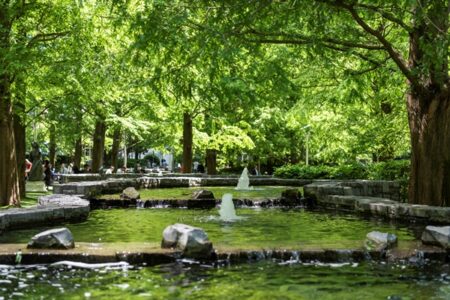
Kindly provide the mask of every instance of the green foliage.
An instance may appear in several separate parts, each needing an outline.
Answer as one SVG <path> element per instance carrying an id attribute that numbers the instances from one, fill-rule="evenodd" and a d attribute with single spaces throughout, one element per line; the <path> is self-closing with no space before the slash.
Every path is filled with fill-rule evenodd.
<path id="1" fill-rule="evenodd" d="M 150 154 L 145 155 L 142 163 L 144 163 L 140 165 L 143 166 L 149 165 L 148 164 L 149 162 L 152 163 L 160 164 L 160 160 L 158 156 L 153 153 L 148 153 Z"/>
<path id="2" fill-rule="evenodd" d="M 360 179 L 383 180 L 394 180 L 398 181 L 403 185 L 408 182 L 410 168 L 410 164 L 408 160 L 394 160 L 390 161 L 374 163 L 366 165 L 359 163 L 336 165 L 338 166 L 314 165 L 309 165 L 307 166 L 302 164 L 286 165 L 276 169 L 274 176 L 282 178 L 315 179 Z"/>
<path id="3" fill-rule="evenodd" d="M 410 160 L 394 160 L 392 161 L 381 162 L 370 165 L 369 170 L 368 179 L 377 180 L 394 180 L 400 182 L 400 188 L 401 198 L 406 201 L 408 193 L 408 188 L 410 172 Z"/>
<path id="4" fill-rule="evenodd" d="M 377 179 L 388 180 L 407 180 L 409 176 L 410 168 L 410 160 L 394 160 L 390 161 L 382 162 L 371 164 L 369 168 L 368 179 L 379 180 Z"/>
<path id="5" fill-rule="evenodd" d="M 333 167 L 331 167 L 330 178 L 337 179 L 363 179 L 367 178 L 367 173 L 368 171 L 366 166 L 360 163 L 354 163 L 352 164 L 348 164 L 340 165 Z"/>
<path id="6" fill-rule="evenodd" d="M 308 179 L 317 179 L 330 178 L 331 167 L 325 166 L 317 166 L 296 164 L 294 165 L 288 165 L 280 167 L 276 169 L 274 174 L 276 177 L 285 178 Z"/>

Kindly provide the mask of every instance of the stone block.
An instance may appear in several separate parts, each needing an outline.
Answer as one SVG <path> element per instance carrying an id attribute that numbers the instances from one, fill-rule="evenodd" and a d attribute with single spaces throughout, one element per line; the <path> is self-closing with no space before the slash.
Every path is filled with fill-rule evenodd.
<path id="1" fill-rule="evenodd" d="M 427 226 L 422 234 L 421 239 L 424 244 L 427 244 L 436 245 L 446 249 L 450 249 L 450 226 L 436 227 L 438 226 Z"/>
<path id="2" fill-rule="evenodd" d="M 162 248 L 175 248 L 182 251 L 183 255 L 187 257 L 204 259 L 208 259 L 213 255 L 213 250 L 212 243 L 210 242 L 206 233 L 203 229 L 195 227 L 190 226 L 185 224 L 180 224 L 176 223 L 178 224 L 171 225 L 165 228 L 163 232 L 163 239 L 161 244 Z"/>
<path id="3" fill-rule="evenodd" d="M 135 200 L 140 199 L 140 193 L 133 187 L 127 187 L 127 188 L 123 190 L 121 195 L 120 198 L 122 200 Z"/>
<path id="4" fill-rule="evenodd" d="M 429 210 L 429 221 L 434 222 L 444 223 L 448 223 L 450 219 L 450 207 L 430 207 Z"/>
<path id="5" fill-rule="evenodd" d="M 37 209 L 24 209 L 15 212 L 11 212 L 7 214 L 8 223 L 10 228 L 20 228 L 25 227 L 25 225 L 44 223 L 42 222 L 45 220 L 46 216 L 41 214 Z"/>
<path id="6" fill-rule="evenodd" d="M 215 199 L 214 196 L 214 195 L 211 191 L 205 190 L 200 190 L 193 193 L 192 199 L 196 200 L 207 199 Z"/>
<path id="7" fill-rule="evenodd" d="M 55 229 L 45 231 L 38 234 L 32 237 L 31 240 L 28 244 L 27 248 L 41 248 L 48 249 L 46 248 L 63 249 L 69 249 L 74 248 L 74 241 L 73 236 L 69 229 L 65 228 L 61 228 Z"/>
<path id="8" fill-rule="evenodd" d="M 371 231 L 373 232 L 369 232 L 366 236 L 365 246 L 367 250 L 373 250 L 380 251 L 390 249 L 396 246 L 397 244 L 397 236 L 394 234 L 375 231 Z"/>
<path id="9" fill-rule="evenodd" d="M 430 210 L 430 207 L 426 205 L 411 205 L 411 207 L 410 216 L 416 218 L 424 218 L 422 219 L 428 218 Z"/>
<path id="10" fill-rule="evenodd" d="M 28 192 L 47 192 L 47 189 L 45 185 L 44 181 L 27 181 L 26 183 L 25 190 Z"/>
<path id="11" fill-rule="evenodd" d="M 67 221 L 71 221 L 69 220 L 76 221 L 81 221 L 86 219 L 89 215 L 90 209 L 89 207 L 75 206 L 64 206 L 64 219 Z"/>

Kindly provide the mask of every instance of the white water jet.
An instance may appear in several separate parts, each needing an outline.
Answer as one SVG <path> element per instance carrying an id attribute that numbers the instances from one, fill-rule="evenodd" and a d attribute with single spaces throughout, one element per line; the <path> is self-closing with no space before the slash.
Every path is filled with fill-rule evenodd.
<path id="1" fill-rule="evenodd" d="M 248 171 L 247 167 L 245 167 L 239 179 L 238 178 L 238 183 L 236 188 L 234 189 L 239 190 L 248 190 L 253 188 L 249 187 L 249 180 Z"/>
<path id="2" fill-rule="evenodd" d="M 239 219 L 239 218 L 236 214 L 234 204 L 232 200 L 232 194 L 228 193 L 227 193 L 222 196 L 221 206 L 219 211 L 220 217 L 221 220 L 226 221 L 231 221 Z"/>

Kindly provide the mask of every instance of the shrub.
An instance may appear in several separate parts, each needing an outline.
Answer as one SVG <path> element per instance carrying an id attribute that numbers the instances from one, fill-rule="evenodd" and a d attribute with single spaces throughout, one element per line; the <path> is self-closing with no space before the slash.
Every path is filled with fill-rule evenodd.
<path id="1" fill-rule="evenodd" d="M 410 167 L 409 161 L 403 160 L 391 160 L 393 161 L 382 162 L 365 165 L 360 163 L 346 164 L 347 165 L 329 166 L 322 165 L 314 166 L 308 166 L 301 164 L 291 165 L 287 165 L 277 168 L 274 174 L 276 177 L 285 178 L 312 179 L 362 179 L 385 180 L 396 180 L 402 182 L 408 182 Z"/>
<path id="2" fill-rule="evenodd" d="M 338 179 L 366 179 L 368 174 L 367 166 L 364 165 L 359 163 L 355 163 L 353 164 L 343 165 L 339 165 L 331 168 L 331 177 L 329 178 Z"/>
<path id="3" fill-rule="evenodd" d="M 322 165 L 317 166 L 303 165 L 297 164 L 295 165 L 288 165 L 277 168 L 274 173 L 275 177 L 286 178 L 309 179 L 317 179 L 330 178 L 330 167 Z"/>
<path id="4" fill-rule="evenodd" d="M 393 160 L 384 162 L 374 163 L 370 165 L 368 177 L 369 179 L 390 180 L 403 180 L 409 178 L 410 168 L 410 160 Z"/>

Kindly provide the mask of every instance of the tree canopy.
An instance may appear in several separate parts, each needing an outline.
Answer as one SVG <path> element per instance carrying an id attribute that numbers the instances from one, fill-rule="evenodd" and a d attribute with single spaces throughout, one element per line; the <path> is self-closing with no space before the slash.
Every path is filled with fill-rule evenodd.
<path id="1" fill-rule="evenodd" d="M 170 151 L 183 163 L 185 171 L 191 171 L 192 159 L 206 159 L 210 171 L 236 167 L 251 163 L 270 173 L 276 166 L 304 161 L 307 148 L 310 163 L 334 164 L 361 161 L 381 161 L 401 157 L 411 159 L 410 202 L 450 206 L 450 189 L 446 183 L 450 173 L 450 115 L 448 87 L 448 4 L 442 0 L 427 1 L 329 0 L 301 1 L 187 1 L 183 0 L 107 1 L 3 0 L 0 5 L 0 95 L 1 99 L 0 204 L 18 204 L 23 159 L 32 141 L 43 142 L 44 153 L 52 158 L 65 156 L 77 165 L 92 161 L 96 172 L 107 160 L 116 167 L 119 149 L 140 151 L 151 148 Z M 83 148 L 93 150 L 92 157 L 83 155 Z"/>

